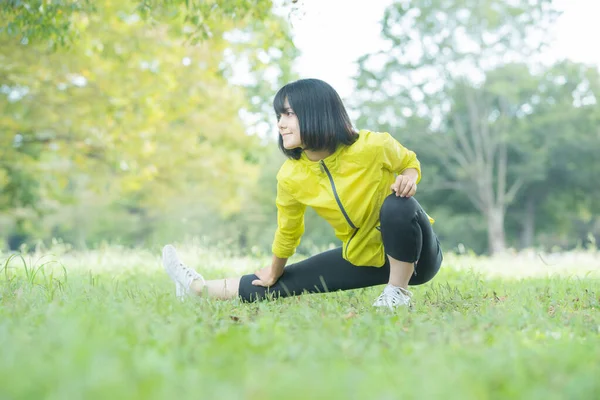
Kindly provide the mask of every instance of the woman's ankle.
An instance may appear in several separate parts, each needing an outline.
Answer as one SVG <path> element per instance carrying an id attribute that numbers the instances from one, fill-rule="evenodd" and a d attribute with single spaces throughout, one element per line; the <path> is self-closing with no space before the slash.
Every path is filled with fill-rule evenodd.
<path id="1" fill-rule="evenodd" d="M 390 264 L 390 274 L 388 284 L 405 289 L 407 289 L 409 281 L 412 276 L 414 272 L 414 263 L 404 262 L 395 259 L 388 255 L 389 260 Z"/>
<path id="2" fill-rule="evenodd" d="M 190 291 L 194 294 L 199 296 L 203 294 L 205 283 L 202 279 L 195 279 L 190 285 Z"/>
<path id="3" fill-rule="evenodd" d="M 407 290 L 408 286 L 408 283 L 404 283 L 394 282 L 389 281 L 388 284 L 388 285 L 393 287 L 402 289 Z"/>
<path id="4" fill-rule="evenodd" d="M 239 294 L 239 288 L 240 278 L 229 278 L 223 279 L 209 280 L 205 281 L 201 279 L 194 280 L 190 285 L 190 291 L 197 296 L 202 296 L 206 298 L 224 300 L 235 299 Z"/>

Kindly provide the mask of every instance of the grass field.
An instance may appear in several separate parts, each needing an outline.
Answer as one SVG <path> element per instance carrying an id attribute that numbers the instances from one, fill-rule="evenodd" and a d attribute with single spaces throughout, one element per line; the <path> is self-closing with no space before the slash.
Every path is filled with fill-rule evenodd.
<path id="1" fill-rule="evenodd" d="M 133 251 L 113 247 L 80 253 L 57 250 L 9 259 L 9 255 L 0 253 L 0 399 L 318 399 L 322 398 L 361 399 L 599 399 L 600 391 L 600 254 L 593 252 L 543 256 L 534 254 L 492 259 L 448 255 L 442 271 L 432 283 L 413 289 L 415 302 L 413 311 L 377 312 L 370 306 L 382 287 L 249 304 L 192 299 L 181 304 L 175 300 L 173 286 L 160 266 L 159 249 Z M 220 256 L 218 252 L 191 246 L 182 248 L 182 255 L 209 278 L 250 272 L 267 262 L 267 257 L 237 258 Z"/>

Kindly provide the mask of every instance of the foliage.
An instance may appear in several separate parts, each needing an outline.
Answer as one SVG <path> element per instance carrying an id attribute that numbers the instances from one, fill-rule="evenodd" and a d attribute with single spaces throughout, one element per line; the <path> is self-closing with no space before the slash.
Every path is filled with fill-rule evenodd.
<path id="1" fill-rule="evenodd" d="M 189 40 L 199 22 L 188 14 L 192 12 L 205 12 L 205 2 L 200 6 L 178 2 L 144 3 L 145 19 L 141 19 L 132 2 L 105 1 L 87 14 L 71 15 L 71 27 L 79 32 L 79 37 L 66 48 L 50 49 L 39 43 L 14 41 L 10 36 L 1 36 L 0 67 L 0 135 L 2 159 L 0 166 L 0 210 L 15 215 L 13 230 L 18 237 L 70 236 L 76 244 L 107 237 L 132 243 L 141 243 L 169 217 L 164 214 L 181 197 L 188 199 L 187 205 L 225 216 L 239 212 L 254 187 L 259 172 L 258 161 L 262 152 L 258 137 L 246 134 L 254 130 L 240 118 L 241 111 L 262 113 L 268 92 L 290 77 L 290 62 L 296 52 L 282 19 L 271 12 L 270 2 L 243 2 L 221 3 L 210 22 L 204 21 L 210 35 L 199 41 Z M 232 69 L 243 58 L 251 60 L 250 83 L 232 85 Z M 53 217 L 57 212 L 63 217 L 51 231 L 43 231 L 40 225 L 19 229 L 24 222 L 35 220 L 34 215 Z M 274 65 L 275 75 L 268 79 L 263 77 L 265 65 Z M 68 213 L 82 207 L 87 206 L 88 212 Z M 105 215 L 103 224 L 97 213 Z"/>
<path id="2" fill-rule="evenodd" d="M 277 87 L 295 78 L 292 69 L 296 53 L 284 15 L 290 2 L 265 0 L 162 0 L 86 1 L 9 0 L 0 3 L 0 248 L 18 249 L 21 244 L 61 239 L 82 248 L 107 242 L 143 246 L 195 237 L 233 250 L 268 255 L 275 226 L 275 175 L 283 159 L 269 133 L 273 130 L 271 99 Z M 390 47 L 361 58 L 356 93 L 348 103 L 360 112 L 356 127 L 390 132 L 419 155 L 425 175 L 416 197 L 437 221 L 435 227 L 445 250 L 501 251 L 506 247 L 570 248 L 594 245 L 600 238 L 600 210 L 597 154 L 600 149 L 598 96 L 600 79 L 597 69 L 565 61 L 547 67 L 533 63 L 547 41 L 546 29 L 558 16 L 552 1 L 398 0 L 386 10 L 381 28 Z M 309 210 L 306 217 L 307 229 L 298 251 L 312 253 L 339 244 L 329 226 Z"/>
<path id="3" fill-rule="evenodd" d="M 592 154 L 600 145 L 591 122 L 597 119 L 598 70 L 566 62 L 552 67 L 535 67 L 523 62 L 533 60 L 547 40 L 543 32 L 557 15 L 550 0 L 508 2 L 498 1 L 406 1 L 396 2 L 387 9 L 383 21 L 383 34 L 391 48 L 361 57 L 357 82 L 361 114 L 359 125 L 392 132 L 418 152 L 426 172 L 435 175 L 420 186 L 438 193 L 425 193 L 424 200 L 432 214 L 438 206 L 450 224 L 440 223 L 443 234 L 452 246 L 464 241 L 455 230 L 466 223 L 471 232 L 466 242 L 473 246 L 479 242 L 477 235 L 486 232 L 489 253 L 505 252 L 507 245 L 534 246 L 535 219 L 527 217 L 536 212 L 527 203 L 527 193 L 546 182 L 544 194 L 539 196 L 538 201 L 548 201 L 559 191 L 573 194 L 591 184 L 584 159 L 591 163 Z M 547 181 L 553 174 L 569 168 L 572 172 L 564 174 L 561 187 Z M 541 121 L 559 115 L 565 130 Z M 475 214 L 485 222 L 484 232 L 472 221 Z M 563 152 L 566 143 L 582 151 Z M 511 223 L 508 244 L 505 227 L 507 219 Z M 515 239 L 515 231 L 520 231 L 520 244 Z M 514 223 L 519 218 L 523 224 Z"/>
<path id="4" fill-rule="evenodd" d="M 128 13 L 140 15 L 154 23 L 158 23 L 183 17 L 194 29 L 188 30 L 191 39 L 196 42 L 222 36 L 225 31 L 223 27 L 228 25 L 233 21 L 268 21 L 272 6 L 272 0 L 218 1 L 214 0 L 127 0 L 122 3 Z M 5 0 L 0 5 L 0 15 L 2 22 L 0 33 L 5 33 L 26 43 L 33 41 L 48 41 L 53 45 L 70 45 L 77 37 L 80 32 L 76 22 L 79 19 L 92 16 L 100 9 L 90 0 Z"/>
<path id="5" fill-rule="evenodd" d="M 33 0 L 29 1 L 19 0 L 7 0 L 0 3 L 0 34 L 5 34 L 16 39 L 24 44 L 38 40 L 48 40 L 54 46 L 68 44 L 75 33 L 72 28 L 72 17 L 80 15 L 84 15 L 94 11 L 94 2 L 90 0 L 60 0 L 56 1 L 42 0 Z"/>

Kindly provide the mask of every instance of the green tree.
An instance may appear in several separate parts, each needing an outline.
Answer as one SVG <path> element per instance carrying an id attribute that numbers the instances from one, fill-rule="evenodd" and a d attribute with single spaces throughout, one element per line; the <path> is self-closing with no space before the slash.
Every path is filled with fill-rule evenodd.
<path id="1" fill-rule="evenodd" d="M 535 157 L 538 172 L 537 179 L 524 186 L 511 208 L 513 224 L 518 230 L 520 247 L 530 247 L 535 244 L 534 239 L 537 231 L 545 232 L 547 245 L 574 246 L 592 232 L 600 210 L 600 188 L 596 183 L 600 170 L 597 155 L 600 150 L 600 136 L 597 131 L 600 124 L 600 108 L 597 103 L 600 92 L 600 74 L 596 68 L 565 61 L 550 67 L 537 81 L 537 94 L 531 98 L 526 119 L 527 130 L 520 138 L 521 145 L 530 148 L 529 157 Z M 554 239 L 546 232 L 554 232 Z M 585 227 L 579 232 L 581 226 Z"/>
<path id="2" fill-rule="evenodd" d="M 254 21 L 258 23 L 269 20 L 273 6 L 272 0 L 128 0 L 122 2 L 125 12 L 138 14 L 154 23 L 158 23 L 182 17 L 195 29 L 187 31 L 191 40 L 195 41 L 212 39 L 224 33 L 223 27 L 234 21 Z M 100 9 L 93 0 L 4 0 L 0 4 L 0 34 L 6 34 L 23 42 L 38 41 L 48 41 L 53 45 L 67 45 L 75 41 L 81 32 L 75 21 L 91 16 Z"/>
<path id="3" fill-rule="evenodd" d="M 259 146 L 258 138 L 246 134 L 248 128 L 240 116 L 240 109 L 254 110 L 252 104 L 262 105 L 266 98 L 254 94 L 251 102 L 250 93 L 258 89 L 265 93 L 265 82 L 277 86 L 282 78 L 290 76 L 289 68 L 295 52 L 284 21 L 262 6 L 243 13 L 254 2 L 231 2 L 232 6 L 223 10 L 221 19 L 209 21 L 210 35 L 195 43 L 189 40 L 189 32 L 195 32 L 197 21 L 189 19 L 190 8 L 168 1 L 162 8 L 151 8 L 144 20 L 130 2 L 105 1 L 89 13 L 72 13 L 70 28 L 79 31 L 79 37 L 66 48 L 49 48 L 41 43 L 17 41 L 10 35 L 0 35 L 0 140 L 2 144 L 0 170 L 0 212 L 13 214 L 16 208 L 38 213 L 49 213 L 91 192 L 113 201 L 121 209 L 148 222 L 155 221 L 175 198 L 187 197 L 223 215 L 230 215 L 239 211 L 247 193 L 255 184 L 259 171 L 255 154 Z M 258 60 L 249 72 L 252 81 L 246 85 L 230 83 L 232 66 L 241 57 Z M 278 74 L 273 80 L 262 79 L 265 64 L 277 65 Z M 142 237 L 156 227 L 139 224 L 137 231 Z M 228 32 L 243 33 L 243 43 L 234 36 L 229 38 Z M 32 220 L 32 215 L 23 212 L 25 220 Z"/>
<path id="4" fill-rule="evenodd" d="M 453 84 L 453 90 L 448 92 L 450 103 L 438 129 L 431 130 L 431 118 L 412 117 L 405 119 L 405 126 L 398 128 L 382 124 L 379 129 L 395 132 L 398 138 L 418 153 L 426 172 L 419 198 L 441 216 L 446 227 L 446 242 L 457 244 L 466 240 L 474 248 L 481 249 L 476 233 L 491 232 L 488 225 L 484 232 L 473 218 L 473 212 L 486 216 L 486 208 L 494 210 L 507 221 L 511 246 L 533 247 L 536 230 L 546 231 L 544 244 L 570 246 L 577 244 L 573 238 L 581 225 L 588 225 L 577 237 L 585 236 L 595 227 L 599 204 L 595 177 L 600 172 L 595 159 L 600 148 L 600 138 L 596 133 L 600 116 L 597 100 L 600 77 L 597 69 L 569 62 L 563 62 L 532 75 L 525 65 L 509 65 L 488 72 L 485 81 L 477 86 L 463 80 Z M 500 182 L 512 182 L 511 188 L 501 186 Z M 480 182 L 482 178 L 495 185 L 485 185 Z M 571 240 L 559 239 L 571 235 Z M 472 115 L 482 116 L 479 121 Z"/>
<path id="5" fill-rule="evenodd" d="M 383 35 L 391 47 L 383 52 L 364 56 L 359 60 L 360 72 L 357 78 L 362 125 L 401 129 L 409 117 L 428 120 L 428 129 L 432 131 L 430 151 L 435 152 L 444 162 L 444 170 L 450 173 L 442 187 L 463 191 L 473 205 L 486 219 L 489 253 L 503 252 L 506 247 L 504 224 L 506 210 L 524 184 L 524 177 L 509 171 L 510 135 L 519 124 L 520 108 L 534 92 L 525 68 L 511 65 L 535 55 L 544 41 L 534 42 L 532 38 L 545 38 L 542 34 L 557 15 L 550 0 L 504 2 L 497 0 L 433 1 L 405 0 L 396 2 L 386 10 L 383 22 Z M 487 75 L 495 69 L 495 75 Z"/>

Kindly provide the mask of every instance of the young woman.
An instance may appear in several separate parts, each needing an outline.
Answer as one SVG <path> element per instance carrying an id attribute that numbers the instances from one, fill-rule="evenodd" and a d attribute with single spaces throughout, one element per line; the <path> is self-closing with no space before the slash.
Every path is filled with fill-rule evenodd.
<path id="1" fill-rule="evenodd" d="M 421 176 L 420 165 L 414 152 L 408 150 L 387 133 L 354 130 L 339 95 L 329 84 L 315 79 L 306 79 L 286 84 L 275 96 L 274 107 L 278 122 L 280 148 L 288 158 L 277 174 L 277 228 L 272 247 L 273 256 L 271 265 L 243 277 L 205 281 L 200 274 L 180 261 L 173 246 L 167 245 L 163 250 L 163 265 L 175 284 L 178 298 L 190 294 L 222 299 L 240 298 L 244 301 L 257 301 L 269 296 L 278 297 L 361 288 L 388 283 L 373 305 L 379 307 L 409 306 L 412 297 L 407 285 L 418 285 L 429 281 L 437 274 L 442 262 L 442 250 L 432 227 L 433 220 L 425 213 L 414 197 Z M 287 259 L 293 255 L 304 232 L 304 213 L 307 206 L 311 207 L 333 227 L 336 235 L 343 242 L 342 247 L 322 253 L 286 267 Z"/>

